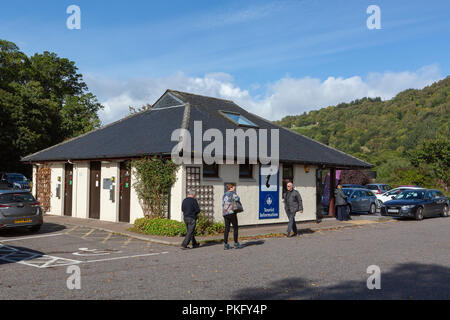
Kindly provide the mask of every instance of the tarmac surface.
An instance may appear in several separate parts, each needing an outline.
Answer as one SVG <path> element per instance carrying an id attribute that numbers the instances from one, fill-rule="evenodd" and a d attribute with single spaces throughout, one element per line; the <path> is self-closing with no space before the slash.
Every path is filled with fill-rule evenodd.
<path id="1" fill-rule="evenodd" d="M 89 221 L 59 220 L 46 217 L 46 223 L 37 235 L 20 230 L 0 232 L 0 299 L 211 299 L 215 300 L 230 299 L 450 299 L 450 218 L 430 218 L 420 222 L 404 220 L 354 220 L 351 224 L 339 222 L 342 227 L 322 227 L 318 229 L 304 228 L 303 223 L 298 226 L 304 231 L 302 235 L 294 238 L 274 237 L 251 239 L 242 241 L 244 248 L 224 251 L 221 243 L 205 243 L 199 249 L 182 250 L 177 246 L 145 240 L 106 230 L 111 226 L 93 227 Z M 381 289 L 369 290 L 367 286 L 368 275 L 367 268 L 373 265 L 378 266 L 381 271 Z M 74 266 L 79 267 L 81 289 L 68 288 Z M 324 226 L 325 221 L 315 226 Z"/>

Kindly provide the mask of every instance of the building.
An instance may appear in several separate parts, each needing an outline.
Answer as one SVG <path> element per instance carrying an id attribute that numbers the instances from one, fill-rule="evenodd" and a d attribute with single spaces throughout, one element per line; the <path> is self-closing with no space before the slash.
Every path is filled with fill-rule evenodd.
<path id="1" fill-rule="evenodd" d="M 182 221 L 181 204 L 188 188 L 197 188 L 201 209 L 218 221 L 222 220 L 221 207 L 225 183 L 235 182 L 245 210 L 240 216 L 240 225 L 270 224 L 288 221 L 283 208 L 282 198 L 284 181 L 291 180 L 303 197 L 304 213 L 297 216 L 298 221 L 315 220 L 320 200 L 320 174 L 322 170 L 369 169 L 371 165 L 356 158 L 272 123 L 241 108 L 231 101 L 176 91 L 167 90 L 149 110 L 129 116 L 119 121 L 23 158 L 22 161 L 33 165 L 33 192 L 49 214 L 97 219 L 116 222 L 120 221 L 133 223 L 135 219 L 143 217 L 143 212 L 133 187 L 135 176 L 125 167 L 127 161 L 153 155 L 169 157 L 177 142 L 170 139 L 174 130 L 184 128 L 194 135 L 194 121 L 202 121 L 203 131 L 214 128 L 225 134 L 227 129 L 252 128 L 258 132 L 262 129 L 278 129 L 280 145 L 279 151 L 280 167 L 278 176 L 260 178 L 260 165 L 240 164 L 204 164 L 181 165 L 177 173 L 177 180 L 171 189 L 167 211 L 167 216 L 172 219 Z M 335 214 L 331 205 L 330 215 Z"/>

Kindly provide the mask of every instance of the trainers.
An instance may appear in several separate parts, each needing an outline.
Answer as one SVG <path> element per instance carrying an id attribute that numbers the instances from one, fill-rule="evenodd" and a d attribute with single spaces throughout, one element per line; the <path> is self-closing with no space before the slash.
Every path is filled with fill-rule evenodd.
<path id="1" fill-rule="evenodd" d="M 228 250 L 232 248 L 231 247 L 229 244 L 224 244 L 224 250 Z"/>
<path id="2" fill-rule="evenodd" d="M 243 248 L 242 247 L 242 245 L 241 244 L 237 242 L 237 243 L 234 244 L 234 248 L 239 249 Z"/>
<path id="3" fill-rule="evenodd" d="M 200 243 L 199 245 L 198 243 L 192 246 L 194 248 L 199 248 L 200 247 Z"/>

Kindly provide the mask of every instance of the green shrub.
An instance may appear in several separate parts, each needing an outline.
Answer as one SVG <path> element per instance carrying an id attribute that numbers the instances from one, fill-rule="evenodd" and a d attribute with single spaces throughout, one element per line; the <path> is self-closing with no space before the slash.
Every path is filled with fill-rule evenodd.
<path id="1" fill-rule="evenodd" d="M 185 236 L 187 232 L 186 225 L 182 222 L 162 218 L 141 218 L 134 221 L 134 231 L 145 234 L 154 235 L 174 237 L 179 236 Z M 196 236 L 212 235 L 224 232 L 224 224 L 214 222 L 212 218 L 200 213 L 197 221 L 196 232 Z"/>
<path id="2" fill-rule="evenodd" d="M 152 235 L 167 236 L 171 237 L 180 236 L 184 236 L 187 232 L 185 224 L 181 222 L 176 221 L 163 218 L 143 218 L 135 220 L 134 224 L 136 231 L 146 234 Z"/>

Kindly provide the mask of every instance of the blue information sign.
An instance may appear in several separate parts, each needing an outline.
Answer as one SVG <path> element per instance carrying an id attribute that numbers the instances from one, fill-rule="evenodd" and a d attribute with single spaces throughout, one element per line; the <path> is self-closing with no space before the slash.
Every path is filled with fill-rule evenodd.
<path id="1" fill-rule="evenodd" d="M 279 170 L 276 175 L 263 175 L 261 172 L 261 165 L 259 171 L 259 219 L 279 219 Z"/>

